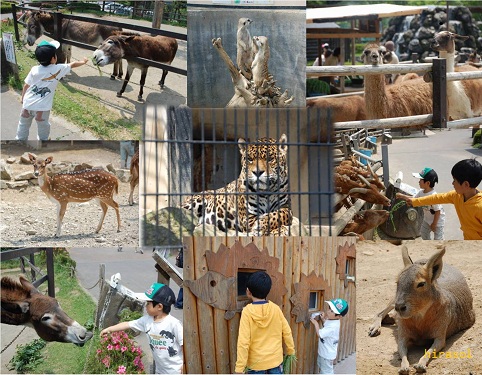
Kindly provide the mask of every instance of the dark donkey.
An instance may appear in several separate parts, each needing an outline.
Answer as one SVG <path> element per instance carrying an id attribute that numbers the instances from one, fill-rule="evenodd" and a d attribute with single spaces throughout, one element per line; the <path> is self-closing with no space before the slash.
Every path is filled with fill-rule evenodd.
<path id="1" fill-rule="evenodd" d="M 154 36 L 142 35 L 131 33 L 123 33 L 121 34 L 113 35 L 106 39 L 94 53 L 94 64 L 102 66 L 119 61 L 123 58 L 128 61 L 127 71 L 122 88 L 116 95 L 121 98 L 132 73 L 135 68 L 141 69 L 140 91 L 137 100 L 142 101 L 143 89 L 149 65 L 139 64 L 130 59 L 134 57 L 139 57 L 170 65 L 175 57 L 178 47 L 177 39 L 163 36 Z M 168 72 L 167 70 L 163 70 L 162 78 L 159 82 L 161 88 L 164 87 L 165 78 Z"/>
<path id="2" fill-rule="evenodd" d="M 12 325 L 23 325 L 32 326 L 40 337 L 46 341 L 52 341 L 72 343 L 82 347 L 93 335 L 77 322 L 70 318 L 60 307 L 56 299 L 42 294 L 27 280 L 20 275 L 19 282 L 9 277 L 1 277 L 1 323 Z"/>
<path id="3" fill-rule="evenodd" d="M 95 46 L 99 45 L 101 42 L 114 33 L 121 32 L 122 28 L 74 20 L 62 19 L 62 38 L 71 40 Z M 45 31 L 50 33 L 54 33 L 54 16 L 50 13 L 38 11 L 34 11 L 27 14 L 27 42 L 31 47 L 39 37 L 43 35 Z M 115 79 L 115 77 L 122 78 L 123 73 L 121 59 L 114 66 L 113 72 L 110 79 Z M 71 46 L 63 43 L 62 48 L 66 56 L 67 63 L 70 63 L 71 53 Z"/>

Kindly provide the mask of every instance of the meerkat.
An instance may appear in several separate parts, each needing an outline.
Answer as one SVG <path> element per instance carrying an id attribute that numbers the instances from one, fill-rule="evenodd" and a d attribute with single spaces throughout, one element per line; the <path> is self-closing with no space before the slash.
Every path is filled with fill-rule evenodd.
<path id="1" fill-rule="evenodd" d="M 253 41 L 256 46 L 257 51 L 252 64 L 251 68 L 253 75 L 253 80 L 256 87 L 260 87 L 265 79 L 268 80 L 269 78 L 268 66 L 268 62 L 270 55 L 270 51 L 267 37 L 263 36 L 253 36 Z"/>
<path id="2" fill-rule="evenodd" d="M 249 81 L 252 77 L 251 66 L 254 58 L 253 43 L 248 27 L 253 21 L 248 18 L 240 18 L 238 22 L 237 37 L 237 65 L 242 75 L 244 75 Z"/>

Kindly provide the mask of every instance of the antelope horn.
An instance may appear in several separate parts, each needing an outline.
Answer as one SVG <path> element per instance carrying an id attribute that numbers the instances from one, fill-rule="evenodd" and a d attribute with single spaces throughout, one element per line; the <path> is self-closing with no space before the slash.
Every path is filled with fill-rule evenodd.
<path id="1" fill-rule="evenodd" d="M 348 192 L 348 196 L 349 195 L 353 193 L 356 193 L 367 194 L 369 190 L 370 189 L 364 188 L 353 188 Z"/>
<path id="2" fill-rule="evenodd" d="M 366 184 L 369 189 L 371 186 L 370 182 L 364 177 L 362 175 L 358 174 L 358 176 L 360 179 L 361 180 Z"/>

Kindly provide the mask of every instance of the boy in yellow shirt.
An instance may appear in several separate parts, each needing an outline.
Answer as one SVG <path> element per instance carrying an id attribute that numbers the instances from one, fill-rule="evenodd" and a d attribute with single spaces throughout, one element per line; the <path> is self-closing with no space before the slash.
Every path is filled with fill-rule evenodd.
<path id="1" fill-rule="evenodd" d="M 270 301 L 266 300 L 272 285 L 271 279 L 265 271 L 259 271 L 252 274 L 248 280 L 246 294 L 253 302 L 244 307 L 241 315 L 237 347 L 237 359 L 234 373 L 243 373 L 247 367 L 249 373 L 282 374 L 283 351 L 282 342 L 286 345 L 288 355 L 294 355 L 295 351 L 291 329 L 279 306 Z"/>
<path id="2" fill-rule="evenodd" d="M 482 240 L 482 192 L 476 189 L 482 180 L 482 165 L 474 159 L 465 159 L 455 164 L 451 171 L 453 179 L 453 185 L 455 190 L 445 193 L 440 193 L 420 198 L 414 198 L 398 193 L 396 197 L 404 200 L 410 205 L 416 207 L 437 204 L 453 204 L 457 213 L 465 240 Z"/>

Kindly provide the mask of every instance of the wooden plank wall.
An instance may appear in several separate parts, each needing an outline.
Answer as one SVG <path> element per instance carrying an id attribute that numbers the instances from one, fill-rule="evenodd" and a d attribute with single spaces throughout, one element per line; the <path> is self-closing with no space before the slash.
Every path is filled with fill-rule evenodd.
<path id="1" fill-rule="evenodd" d="M 216 253 L 222 243 L 229 248 L 238 240 L 244 247 L 252 241 L 261 250 L 266 248 L 270 255 L 280 259 L 279 271 L 285 275 L 285 286 L 288 290 L 280 307 L 291 326 L 298 360 L 295 373 L 312 373 L 316 372 L 317 344 L 316 334 L 312 325 L 307 328 L 301 323 L 295 323 L 296 316 L 291 315 L 292 304 L 289 299 L 295 293 L 294 284 L 300 281 L 301 273 L 308 275 L 313 271 L 329 282 L 332 298 L 343 298 L 349 302 L 349 313 L 342 319 L 339 348 L 338 361 L 355 352 L 355 285 L 350 281 L 345 289 L 344 282 L 336 272 L 336 258 L 339 246 L 355 244 L 355 239 L 348 237 L 261 237 L 257 238 L 245 237 L 187 237 L 183 239 L 186 247 L 184 254 L 184 280 L 197 280 L 208 272 L 205 254 L 207 250 Z M 236 313 L 232 319 L 226 320 L 224 316 L 225 311 L 214 308 L 194 296 L 186 286 L 184 292 L 184 345 L 186 368 L 187 373 L 233 373 L 236 359 L 236 350 L 240 313 Z M 353 260 L 350 264 L 349 275 L 355 275 L 355 263 Z"/>

